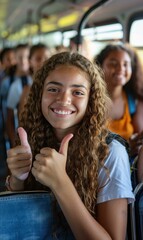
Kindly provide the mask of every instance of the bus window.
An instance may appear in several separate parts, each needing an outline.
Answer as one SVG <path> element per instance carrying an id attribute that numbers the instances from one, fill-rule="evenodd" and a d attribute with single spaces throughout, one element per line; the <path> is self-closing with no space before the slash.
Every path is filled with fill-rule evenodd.
<path id="1" fill-rule="evenodd" d="M 94 48 L 94 53 L 95 55 L 99 53 L 100 51 L 107 43 L 115 41 L 117 42 L 120 41 L 120 43 L 123 39 L 123 29 L 121 24 L 119 23 L 111 23 L 113 24 L 104 25 L 95 27 L 94 37 L 93 35 L 92 40 L 93 42 L 95 47 Z"/>
<path id="2" fill-rule="evenodd" d="M 143 19 L 138 19 L 140 20 L 136 20 L 132 23 L 130 31 L 129 41 L 132 46 L 137 47 L 143 47 L 143 31 L 140 30 L 143 29 Z"/>
<path id="3" fill-rule="evenodd" d="M 123 29 L 122 25 L 118 22 L 111 22 L 108 24 L 101 24 L 91 27 L 83 29 L 81 34 L 85 40 L 86 39 L 89 40 L 92 44 L 92 51 L 93 55 L 96 55 L 108 42 L 119 41 L 123 41 Z M 69 31 L 65 31 L 63 34 L 63 44 L 67 46 L 69 45 L 70 39 L 70 38 L 74 37 L 77 33 L 77 31 L 73 30 Z"/>
<path id="4" fill-rule="evenodd" d="M 95 29 L 95 35 L 94 40 L 99 41 L 118 40 L 122 40 L 123 38 L 123 32 L 122 25 L 119 23 L 115 23 L 111 24 L 97 27 Z"/>
<path id="5" fill-rule="evenodd" d="M 143 12 L 138 12 L 131 16 L 131 18 L 129 20 L 129 25 L 128 25 L 129 27 L 128 40 L 131 45 L 136 48 L 139 56 L 143 64 L 143 33 L 141 29 L 143 29 Z"/>

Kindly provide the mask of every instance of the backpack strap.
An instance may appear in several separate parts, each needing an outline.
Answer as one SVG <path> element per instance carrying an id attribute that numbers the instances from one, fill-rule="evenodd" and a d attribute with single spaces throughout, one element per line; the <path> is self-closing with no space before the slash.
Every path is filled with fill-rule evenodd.
<path id="1" fill-rule="evenodd" d="M 134 113 L 136 112 L 136 101 L 134 96 L 132 95 L 134 94 L 132 94 L 128 91 L 126 92 L 128 101 L 129 111 L 131 116 L 135 114 Z"/>
<path id="2" fill-rule="evenodd" d="M 13 83 L 14 79 L 14 74 L 11 74 L 10 77 L 10 81 L 9 85 L 11 85 Z"/>
<path id="3" fill-rule="evenodd" d="M 28 80 L 27 76 L 21 76 L 22 89 L 23 87 L 24 89 L 24 86 L 28 85 Z"/>
<path id="4" fill-rule="evenodd" d="M 118 134 L 111 132 L 109 132 L 108 136 L 106 138 L 106 143 L 109 144 L 114 140 L 112 139 L 114 139 L 120 142 L 126 149 L 129 156 L 130 158 L 130 148 L 128 142 L 122 137 Z"/>

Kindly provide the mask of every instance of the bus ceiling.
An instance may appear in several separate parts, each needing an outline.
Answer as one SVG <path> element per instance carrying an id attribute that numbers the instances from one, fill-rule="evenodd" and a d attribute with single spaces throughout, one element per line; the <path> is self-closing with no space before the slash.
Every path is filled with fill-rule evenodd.
<path id="1" fill-rule="evenodd" d="M 0 0 L 0 45 L 13 45 L 21 41 L 32 41 L 36 39 L 41 39 L 40 36 L 46 36 L 47 41 L 47 34 L 61 34 L 61 41 L 65 40 L 63 36 L 65 36 L 71 31 L 75 32 L 71 34 L 78 34 L 78 38 L 83 34 L 85 29 L 94 28 L 91 33 L 95 36 L 89 36 L 95 40 L 98 38 L 98 40 L 104 41 L 104 37 L 108 39 L 110 34 L 111 39 L 117 38 L 123 41 L 133 42 L 134 31 L 138 32 L 138 29 L 143 29 L 142 23 L 143 15 L 143 4 L 142 0 L 71 0 L 33 0 L 23 0 L 19 1 L 15 0 Z M 138 43 L 133 43 L 138 47 L 142 47 L 141 41 Z M 114 35 L 111 34 L 113 26 L 115 28 Z M 138 12 L 140 12 L 140 19 L 138 16 Z M 108 26 L 110 30 L 106 30 Z M 142 35 L 140 38 L 143 39 Z M 134 25 L 132 29 L 132 24 Z M 134 16 L 137 16 L 135 19 Z"/>

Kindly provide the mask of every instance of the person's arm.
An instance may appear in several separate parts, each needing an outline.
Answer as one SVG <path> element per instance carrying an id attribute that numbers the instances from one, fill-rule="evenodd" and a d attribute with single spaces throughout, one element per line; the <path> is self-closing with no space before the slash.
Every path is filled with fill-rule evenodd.
<path id="1" fill-rule="evenodd" d="M 118 238 L 115 233 L 116 229 L 112 230 L 112 225 L 108 224 L 105 226 L 106 225 L 101 225 L 100 222 L 96 221 L 87 210 L 76 191 L 75 188 L 69 178 L 67 178 L 69 177 L 65 178 L 63 182 L 56 187 L 53 191 L 54 194 L 62 210 L 62 211 L 66 218 L 76 239 L 81 240 L 101 240 L 105 240 L 118 239 L 122 240 L 125 238 L 121 238 L 119 234 Z M 104 218 L 106 218 L 106 223 L 108 222 L 112 222 L 111 220 L 112 216 L 113 208 L 109 215 L 105 216 L 105 212 L 102 216 Z M 112 238 L 112 233 L 110 236 L 109 233 L 111 233 L 114 232 L 114 236 L 116 235 L 116 238 Z M 125 225 L 124 228 L 126 228 L 126 221 L 124 221 Z M 119 207 L 119 204 L 116 204 L 116 207 Z M 101 216 L 101 210 L 99 214 Z M 124 217 L 123 215 L 122 218 Z"/>
<path id="2" fill-rule="evenodd" d="M 127 225 L 127 208 L 128 202 L 127 204 L 127 199 L 123 198 L 124 199 L 120 198 L 121 199 L 116 199 L 101 203 L 97 205 L 97 220 L 106 230 L 114 240 L 121 240 L 125 239 L 126 235 Z"/>
<path id="3" fill-rule="evenodd" d="M 127 216 L 127 201 L 126 197 L 129 193 L 128 189 L 121 191 L 125 196 L 123 199 L 119 197 L 115 200 L 106 200 L 105 203 L 97 203 L 97 217 L 96 221 L 88 211 L 81 200 L 73 184 L 67 174 L 65 170 L 67 150 L 67 146 L 70 139 L 67 134 L 67 139 L 64 138 L 61 144 L 60 148 L 59 153 L 54 149 L 49 148 L 45 148 L 41 149 L 40 153 L 35 156 L 35 160 L 32 169 L 32 173 L 37 181 L 44 185 L 50 187 L 56 198 L 67 220 L 76 239 L 81 240 L 112 240 L 110 239 L 118 240 L 124 240 L 126 236 Z M 113 171 L 116 171 L 120 165 L 116 164 L 116 168 L 113 165 Z M 120 161 L 120 164 L 127 160 L 126 154 L 124 159 Z M 126 167 L 125 170 L 125 174 L 127 178 L 130 177 L 128 168 L 128 174 L 126 174 Z M 117 176 L 115 175 L 116 178 L 121 173 L 117 170 Z M 114 186 L 114 181 L 112 181 L 110 185 Z M 110 197 L 108 193 L 105 193 L 106 197 Z M 124 183 L 123 187 L 129 184 Z M 116 157 L 116 163 L 119 161 Z M 112 191 L 114 192 L 114 187 L 112 187 Z M 115 194 L 115 198 L 117 198 L 117 194 Z M 122 179 L 118 180 L 122 182 Z M 113 195 L 115 193 L 110 193 Z M 123 150 L 123 147 L 120 149 Z M 109 163 L 112 165 L 112 162 Z M 129 167 L 129 165 L 125 164 L 126 165 Z"/>
<path id="4" fill-rule="evenodd" d="M 139 133 L 143 131 L 143 100 L 138 100 L 136 108 L 136 111 L 132 119 L 132 122 L 134 127 L 134 131 L 135 133 Z"/>
<path id="5" fill-rule="evenodd" d="M 123 240 L 126 238 L 127 222 L 127 199 L 117 199 L 105 202 L 97 205 L 97 216 L 96 220 L 91 216 L 81 201 L 75 189 L 70 180 L 66 180 L 64 185 L 60 185 L 54 193 L 65 216 L 77 240 L 100 240 L 105 239 Z"/>
<path id="6" fill-rule="evenodd" d="M 127 199 L 118 199 L 110 201 L 97 205 L 97 220 L 95 220 L 87 210 L 81 200 L 74 187 L 72 183 L 68 177 L 63 178 L 62 174 L 62 181 L 55 185 L 53 190 L 52 190 L 59 204 L 66 219 L 69 224 L 74 235 L 76 239 L 81 240 L 109 240 L 113 239 L 116 240 L 125 240 L 126 235 L 127 217 Z"/>

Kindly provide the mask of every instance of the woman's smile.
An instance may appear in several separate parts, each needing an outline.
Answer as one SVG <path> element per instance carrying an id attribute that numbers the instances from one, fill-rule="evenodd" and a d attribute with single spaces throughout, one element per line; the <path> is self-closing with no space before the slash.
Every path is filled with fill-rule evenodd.
<path id="1" fill-rule="evenodd" d="M 51 108 L 52 111 L 56 114 L 64 116 L 71 115 L 73 112 L 74 114 L 74 111 L 68 110 L 64 109 L 66 110 L 61 109 Z"/>

